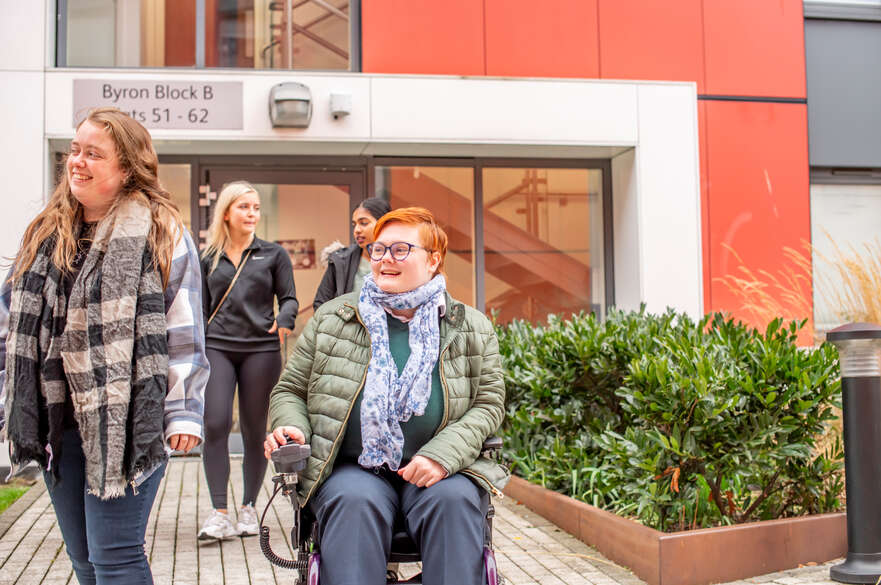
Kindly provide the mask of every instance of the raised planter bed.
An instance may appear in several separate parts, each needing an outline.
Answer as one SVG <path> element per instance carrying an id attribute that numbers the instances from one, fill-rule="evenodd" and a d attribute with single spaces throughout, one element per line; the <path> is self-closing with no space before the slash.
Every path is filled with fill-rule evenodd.
<path id="1" fill-rule="evenodd" d="M 619 564 L 628 568 L 650 585 L 702 585 L 732 581 L 792 568 L 811 562 L 822 563 L 845 555 L 847 551 L 846 516 L 844 512 L 671 533 L 664 533 L 528 482 L 513 476 L 505 490 L 506 495 L 518 501 Z"/>

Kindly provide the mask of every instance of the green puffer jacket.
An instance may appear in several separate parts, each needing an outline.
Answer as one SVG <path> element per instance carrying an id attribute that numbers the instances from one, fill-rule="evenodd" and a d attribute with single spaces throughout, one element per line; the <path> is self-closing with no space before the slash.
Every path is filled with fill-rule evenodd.
<path id="1" fill-rule="evenodd" d="M 364 384 L 370 355 L 370 341 L 357 309 L 357 293 L 349 293 L 327 302 L 319 308 L 302 333 L 280 379 L 271 394 L 269 411 L 271 427 L 294 426 L 302 430 L 313 451 L 306 468 L 301 474 L 298 488 L 300 503 L 304 506 L 318 487 L 331 473 L 353 405 Z M 491 323 L 483 314 L 453 299 L 447 294 L 445 315 L 440 322 L 440 374 L 444 395 L 444 415 L 437 432 L 417 453 L 438 462 L 449 474 L 464 473 L 497 497 L 509 478 L 507 470 L 490 459 L 479 456 L 483 441 L 499 428 L 503 418 L 505 392 L 497 339 Z"/>

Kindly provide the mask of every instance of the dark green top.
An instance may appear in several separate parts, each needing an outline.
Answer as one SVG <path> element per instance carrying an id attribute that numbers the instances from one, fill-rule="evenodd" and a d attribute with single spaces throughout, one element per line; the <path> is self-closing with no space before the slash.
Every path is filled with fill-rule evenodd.
<path id="1" fill-rule="evenodd" d="M 401 424 L 404 440 L 401 468 L 405 465 L 421 447 L 433 437 L 443 418 L 443 394 L 440 380 L 438 363 L 432 371 L 431 386 L 431 394 L 423 416 L 414 416 Z M 409 339 L 409 325 L 388 314 L 389 347 L 400 376 L 410 354 Z M 360 423 L 360 412 L 363 393 L 363 389 L 355 401 L 344 435 L 339 454 L 343 459 L 356 460 L 362 451 Z"/>

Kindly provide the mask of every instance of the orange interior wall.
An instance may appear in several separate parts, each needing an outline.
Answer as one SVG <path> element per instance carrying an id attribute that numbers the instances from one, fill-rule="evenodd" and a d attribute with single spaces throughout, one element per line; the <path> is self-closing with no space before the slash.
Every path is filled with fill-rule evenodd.
<path id="1" fill-rule="evenodd" d="M 217 15 L 218 5 L 218 0 L 206 0 L 206 8 L 205 42 L 206 46 L 205 49 L 206 67 L 215 67 L 219 65 L 218 44 L 218 34 L 217 29 L 219 20 Z"/>
<path id="2" fill-rule="evenodd" d="M 709 101 L 705 103 L 708 133 L 706 148 L 709 167 L 709 199 L 708 204 L 710 299 L 707 309 L 732 311 L 742 317 L 748 317 L 742 306 L 743 301 L 719 280 L 731 274 L 751 279 L 740 267 L 747 266 L 757 280 L 771 284 L 774 278 L 784 281 L 789 271 L 798 269 L 787 260 L 784 251 L 786 247 L 803 252 L 803 243 L 810 240 L 809 175 L 806 104 L 795 104 Z M 782 298 L 782 291 L 769 285 L 767 292 L 778 298 Z M 807 303 L 810 304 L 810 285 L 807 281 Z M 806 318 L 812 315 L 790 314 L 794 318 Z"/>
<path id="3" fill-rule="evenodd" d="M 196 50 L 195 43 L 196 15 L 196 0 L 165 1 L 165 66 L 194 66 Z"/>
<path id="4" fill-rule="evenodd" d="M 362 71 L 376 73 L 447 74 L 457 75 L 484 75 L 486 71 L 484 43 L 484 2 L 475 0 L 365 0 L 362 4 Z"/>
<path id="5" fill-rule="evenodd" d="M 597 0 L 583 0 L 575 3 L 570 0 L 485 0 L 486 30 L 486 74 L 493 76 L 522 76 L 567 78 L 571 77 L 592 78 L 599 77 L 599 42 L 597 32 Z"/>
<path id="6" fill-rule="evenodd" d="M 704 63 L 701 15 L 701 0 L 677 0 L 673 2 L 652 0 L 631 1 L 613 0 L 599 0 L 600 74 L 602 78 L 681 81 L 697 81 L 699 94 L 703 92 L 704 80 Z"/>
<path id="7" fill-rule="evenodd" d="M 704 17 L 706 68 L 706 93 L 717 95 L 764 96 L 781 97 L 806 97 L 804 42 L 803 0 L 741 0 L 733 1 L 704 0 Z"/>

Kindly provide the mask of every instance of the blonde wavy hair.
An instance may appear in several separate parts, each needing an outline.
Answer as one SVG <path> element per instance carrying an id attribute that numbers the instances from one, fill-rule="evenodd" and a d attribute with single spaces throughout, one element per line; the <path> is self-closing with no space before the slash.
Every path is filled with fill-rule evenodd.
<path id="1" fill-rule="evenodd" d="M 87 121 L 104 129 L 114 141 L 119 166 L 126 178 L 113 204 L 102 221 L 113 221 L 120 202 L 125 199 L 139 200 L 152 210 L 152 226 L 147 239 L 152 254 L 154 266 L 158 267 L 162 278 L 163 287 L 167 287 L 174 250 L 185 229 L 181 216 L 169 193 L 160 185 L 158 177 L 158 159 L 148 131 L 128 115 L 115 108 L 102 107 L 91 110 L 77 128 Z M 28 226 L 22 239 L 22 245 L 15 259 L 14 279 L 19 277 L 31 267 L 42 244 L 47 240 L 54 240 L 52 263 L 63 272 L 71 272 L 77 248 L 78 226 L 83 222 L 83 207 L 71 192 L 66 164 L 60 181 L 45 207 Z"/>
<path id="2" fill-rule="evenodd" d="M 226 185 L 221 191 L 216 202 L 206 241 L 206 247 L 202 254 L 202 259 L 211 258 L 210 273 L 214 271 L 225 248 L 231 239 L 225 216 L 232 204 L 242 195 L 252 192 L 259 195 L 256 189 L 249 183 L 245 181 L 235 181 Z"/>

